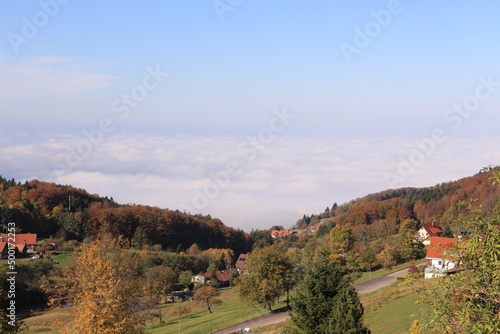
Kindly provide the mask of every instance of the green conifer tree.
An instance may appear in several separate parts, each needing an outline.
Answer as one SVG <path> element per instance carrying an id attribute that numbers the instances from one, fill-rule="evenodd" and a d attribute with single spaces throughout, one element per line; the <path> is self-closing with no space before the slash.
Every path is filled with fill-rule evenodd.
<path id="1" fill-rule="evenodd" d="M 326 334 L 340 334 L 351 333 L 366 334 L 371 333 L 362 323 L 363 308 L 354 289 L 346 268 L 339 260 L 332 261 L 329 253 L 324 250 L 306 270 L 303 280 L 299 286 L 296 296 L 292 300 L 291 326 L 288 330 L 297 334 Z"/>

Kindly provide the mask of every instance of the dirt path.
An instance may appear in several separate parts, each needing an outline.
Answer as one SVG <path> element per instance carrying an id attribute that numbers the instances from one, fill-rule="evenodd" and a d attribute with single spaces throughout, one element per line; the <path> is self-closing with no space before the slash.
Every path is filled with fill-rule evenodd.
<path id="1" fill-rule="evenodd" d="M 211 333 L 212 334 L 228 334 L 242 328 L 254 328 L 266 326 L 286 321 L 290 316 L 288 312 L 285 312 L 269 314 L 252 319 L 227 328 Z M 374 291 L 392 284 L 396 281 L 398 277 L 402 277 L 408 272 L 408 268 L 407 268 L 376 278 L 375 278 L 353 286 L 360 295 Z"/>

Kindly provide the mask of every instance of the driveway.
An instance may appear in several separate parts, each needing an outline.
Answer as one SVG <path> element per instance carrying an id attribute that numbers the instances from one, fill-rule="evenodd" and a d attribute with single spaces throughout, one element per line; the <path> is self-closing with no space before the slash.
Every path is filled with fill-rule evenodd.
<path id="1" fill-rule="evenodd" d="M 290 316 L 288 312 L 285 312 L 268 314 L 238 324 L 212 333 L 210 334 L 228 334 L 235 331 L 240 328 L 254 328 L 266 326 L 286 321 Z M 396 281 L 398 277 L 401 277 L 408 273 L 408 268 L 406 268 L 401 270 L 355 285 L 354 286 L 359 295 L 369 293 L 392 284 Z"/>

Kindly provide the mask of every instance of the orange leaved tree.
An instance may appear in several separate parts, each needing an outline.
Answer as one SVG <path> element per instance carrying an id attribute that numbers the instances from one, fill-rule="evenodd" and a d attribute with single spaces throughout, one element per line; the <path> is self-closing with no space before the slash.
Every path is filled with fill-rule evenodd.
<path id="1" fill-rule="evenodd" d="M 125 251 L 119 245 L 119 241 L 108 237 L 104 237 L 85 245 L 77 259 L 72 277 L 68 277 L 72 283 L 71 292 L 77 307 L 75 322 L 70 327 L 66 328 L 66 332 L 84 334 L 98 334 L 141 333 L 144 320 L 141 314 L 143 309 L 136 280 L 132 272 L 133 266 Z"/>

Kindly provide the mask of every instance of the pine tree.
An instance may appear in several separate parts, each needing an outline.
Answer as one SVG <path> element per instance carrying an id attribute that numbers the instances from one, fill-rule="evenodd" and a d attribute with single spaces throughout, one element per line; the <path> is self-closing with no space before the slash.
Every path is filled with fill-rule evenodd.
<path id="1" fill-rule="evenodd" d="M 313 334 L 339 334 L 352 333 L 367 334 L 371 332 L 362 324 L 363 308 L 352 285 L 345 266 L 338 260 L 332 261 L 329 253 L 323 251 L 307 269 L 303 280 L 299 286 L 296 296 L 292 299 L 291 332 Z"/>
<path id="2" fill-rule="evenodd" d="M 363 325 L 362 318 L 364 311 L 362 304 L 360 303 L 358 295 L 354 288 L 348 280 L 342 279 L 339 285 L 339 291 L 333 302 L 333 309 L 330 315 L 328 326 L 325 332 L 327 334 L 367 334 L 371 332 Z"/>

